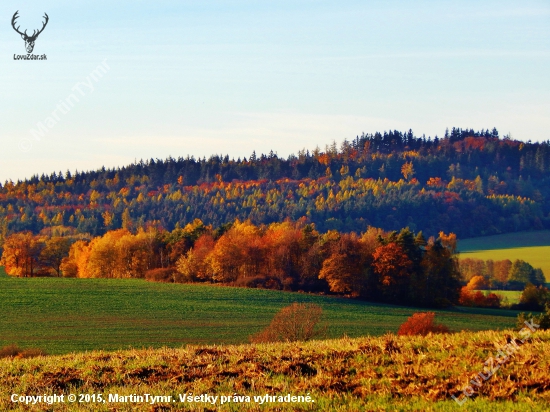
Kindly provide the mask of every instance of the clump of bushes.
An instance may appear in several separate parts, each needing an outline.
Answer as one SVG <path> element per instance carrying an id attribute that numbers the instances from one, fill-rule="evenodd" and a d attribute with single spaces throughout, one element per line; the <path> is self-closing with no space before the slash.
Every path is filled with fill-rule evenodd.
<path id="1" fill-rule="evenodd" d="M 538 287 L 532 284 L 528 284 L 523 291 L 521 295 L 519 304 L 512 305 L 512 309 L 526 310 L 535 311 L 543 311 L 546 305 L 550 305 L 550 293 L 549 289 L 541 285 Z"/>
<path id="2" fill-rule="evenodd" d="M 519 330 L 525 326 L 525 321 L 530 322 L 532 321 L 535 324 L 540 325 L 540 330 L 545 330 L 550 329 L 550 303 L 546 307 L 544 312 L 538 315 L 533 315 L 532 313 L 526 314 L 522 312 L 518 316 L 518 321 L 517 325 Z"/>
<path id="3" fill-rule="evenodd" d="M 295 303 L 281 309 L 274 317 L 269 326 L 260 332 L 253 335 L 249 338 L 252 343 L 261 343 L 283 341 L 306 341 L 319 336 L 325 331 L 317 326 L 322 315 L 322 309 L 319 305 L 304 303 Z"/>
<path id="4" fill-rule="evenodd" d="M 459 300 L 459 305 L 464 306 L 476 307 L 499 308 L 501 307 L 503 297 L 494 293 L 490 293 L 487 295 L 480 291 L 475 291 L 466 286 L 461 289 Z"/>
<path id="5" fill-rule="evenodd" d="M 257 276 L 246 278 L 240 278 L 235 281 L 233 285 L 240 287 L 255 288 L 259 288 L 277 290 L 283 290 L 283 283 L 278 279 L 273 277 Z"/>
<path id="6" fill-rule="evenodd" d="M 5 346 L 0 349 L 0 358 L 31 358 L 40 356 L 44 356 L 47 354 L 43 350 L 35 348 L 23 349 L 20 348 L 16 345 L 12 344 L 12 345 Z"/>
<path id="7" fill-rule="evenodd" d="M 430 333 L 449 333 L 450 331 L 448 327 L 442 324 L 438 324 L 434 322 L 435 314 L 434 312 L 417 312 L 407 319 L 400 327 L 398 331 L 398 336 L 403 336 L 420 335 L 424 336 Z"/>
<path id="8" fill-rule="evenodd" d="M 159 268 L 155 269 L 149 270 L 145 273 L 145 279 L 149 281 L 173 283 L 178 281 L 177 277 L 181 277 L 174 268 Z"/>

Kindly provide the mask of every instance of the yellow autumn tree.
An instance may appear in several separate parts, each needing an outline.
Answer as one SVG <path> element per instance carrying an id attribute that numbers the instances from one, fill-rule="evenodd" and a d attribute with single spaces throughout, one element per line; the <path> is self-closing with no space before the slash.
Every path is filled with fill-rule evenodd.
<path id="1" fill-rule="evenodd" d="M 75 277 L 86 278 L 90 277 L 87 271 L 87 263 L 90 252 L 90 248 L 88 242 L 83 240 L 79 240 L 71 245 L 68 257 L 63 258 L 60 267 L 61 272 L 64 277 Z"/>

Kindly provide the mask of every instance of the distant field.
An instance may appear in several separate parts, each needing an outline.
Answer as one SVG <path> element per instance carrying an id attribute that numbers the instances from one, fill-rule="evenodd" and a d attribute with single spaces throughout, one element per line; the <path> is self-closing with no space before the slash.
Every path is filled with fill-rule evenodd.
<path id="1" fill-rule="evenodd" d="M 313 302 L 321 305 L 324 311 L 323 318 L 328 327 L 327 338 L 347 336 L 381 335 L 388 331 L 396 332 L 399 326 L 406 318 L 419 309 L 363 302 L 348 299 L 264 290 L 194 285 L 151 283 L 139 280 L 31 278 L 0 277 L 0 301 L 3 305 L 0 320 L 0 346 L 16 343 L 22 347 L 37 347 L 56 354 L 97 349 L 110 350 L 149 347 L 179 347 L 185 344 L 219 344 L 247 342 L 247 337 L 265 327 L 279 309 L 293 302 Z M 517 311 L 465 308 L 458 308 L 452 311 L 437 311 L 436 318 L 454 330 L 474 330 L 515 328 Z"/>
<path id="2" fill-rule="evenodd" d="M 509 259 L 513 261 L 517 259 L 521 259 L 531 264 L 533 267 L 542 269 L 546 277 L 548 283 L 550 280 L 550 231 L 536 231 L 532 232 L 522 232 L 491 236 L 460 240 L 458 246 L 461 253 L 461 258 L 470 258 L 500 260 Z"/>
<path id="3" fill-rule="evenodd" d="M 507 299 L 509 304 L 515 304 L 519 303 L 519 301 L 522 291 L 518 291 L 498 290 L 492 290 L 490 291 L 481 291 L 486 295 L 492 292 L 501 295 Z"/>

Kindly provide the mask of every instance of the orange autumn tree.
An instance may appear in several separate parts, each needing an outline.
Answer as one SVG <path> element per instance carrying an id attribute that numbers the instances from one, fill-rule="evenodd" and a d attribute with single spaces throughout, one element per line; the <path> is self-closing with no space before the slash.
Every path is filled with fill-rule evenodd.
<path id="1" fill-rule="evenodd" d="M 410 279 L 413 272 L 413 262 L 409 257 L 402 246 L 392 242 L 386 244 L 378 247 L 373 254 L 373 261 L 372 266 L 376 275 L 378 276 L 378 288 L 383 299 L 399 303 L 403 303 L 407 299 L 407 295 L 410 288 Z"/>
<path id="2" fill-rule="evenodd" d="M 471 278 L 466 287 L 470 290 L 474 290 L 485 289 L 488 287 L 486 279 L 482 276 L 478 275 Z"/>
<path id="3" fill-rule="evenodd" d="M 69 277 L 98 278 L 104 277 L 109 278 L 143 278 L 146 271 L 153 268 L 153 257 L 154 251 L 151 246 L 151 233 L 140 230 L 134 235 L 124 228 L 112 231 L 108 231 L 105 235 L 95 238 L 89 243 L 82 241 L 77 241 L 71 246 L 68 257 L 63 260 L 60 268 L 64 276 Z"/>
<path id="4" fill-rule="evenodd" d="M 7 237 L 3 245 L 3 251 L 0 263 L 5 267 L 6 273 L 13 276 L 26 277 L 31 277 L 36 273 L 39 268 L 39 257 L 44 245 L 39 237 L 34 235 L 28 231 L 15 233 Z"/>
<path id="5" fill-rule="evenodd" d="M 412 265 L 412 261 L 408 257 L 403 248 L 395 243 L 391 242 L 386 245 L 379 246 L 373 254 L 373 266 L 376 272 L 380 277 L 380 282 L 385 286 L 389 286 L 398 283 L 399 279 L 407 276 Z"/>
<path id="6" fill-rule="evenodd" d="M 365 252 L 365 248 L 360 239 L 355 233 L 349 234 L 342 234 L 338 240 L 332 243 L 329 255 L 324 261 L 318 278 L 326 280 L 332 292 L 349 294 L 356 297 L 361 295 L 366 285 L 367 278 L 366 276 L 367 268 L 366 264 L 368 257 Z"/>
<path id="7" fill-rule="evenodd" d="M 193 248 L 189 249 L 186 254 L 181 256 L 176 263 L 176 268 L 181 277 L 181 281 L 185 282 L 202 281 L 212 281 L 212 271 L 209 262 L 209 258 L 210 254 L 214 248 L 215 244 L 213 237 L 209 234 L 205 234 L 200 237 L 196 241 Z"/>
<path id="8" fill-rule="evenodd" d="M 303 238 L 304 234 L 300 228 L 300 224 L 295 224 L 288 221 L 281 223 L 274 223 L 270 224 L 262 238 L 266 247 L 264 276 L 269 279 L 278 283 L 286 290 L 291 290 L 294 285 L 298 282 L 301 272 L 300 263 L 300 259 L 304 251 L 303 244 Z"/>
<path id="9" fill-rule="evenodd" d="M 80 239 L 71 245 L 68 256 L 63 259 L 60 268 L 64 277 L 75 277 L 86 278 L 90 277 L 86 269 L 86 265 L 90 252 L 89 242 Z"/>
<path id="10" fill-rule="evenodd" d="M 237 220 L 229 230 L 219 238 L 210 256 L 210 263 L 213 276 L 213 280 L 220 282 L 232 282 L 240 278 L 244 278 L 257 276 L 262 270 L 263 257 L 265 256 L 265 245 L 261 238 L 261 233 L 260 229 L 249 222 L 240 222 Z"/>

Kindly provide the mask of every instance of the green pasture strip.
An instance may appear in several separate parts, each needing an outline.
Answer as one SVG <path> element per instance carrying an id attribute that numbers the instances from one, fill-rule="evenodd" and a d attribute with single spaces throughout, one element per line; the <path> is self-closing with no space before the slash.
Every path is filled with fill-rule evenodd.
<path id="1" fill-rule="evenodd" d="M 58 354 L 99 349 L 108 350 L 157 347 L 179 347 L 185 344 L 219 344 L 247 342 L 249 336 L 267 326 L 277 311 L 292 302 L 311 302 L 320 305 L 324 310 L 323 321 L 327 328 L 326 337 L 381 335 L 389 331 L 396 332 L 401 324 L 413 313 L 424 309 L 379 304 L 341 298 L 266 290 L 196 285 L 152 283 L 141 280 L 38 278 L 9 278 L 0 278 L 0 299 L 3 315 L 0 319 L 0 346 L 17 343 L 21 348 L 33 347 L 42 349 L 52 354 Z M 478 330 L 511 328 L 515 326 L 517 311 L 464 308 L 437 312 L 436 319 L 454 330 Z"/>
<path id="2" fill-rule="evenodd" d="M 462 252 L 484 251 L 488 250 L 509 249 L 525 247 L 550 246 L 550 230 L 519 232 L 488 236 L 464 239 L 459 239 L 458 245 L 458 249 Z"/>

